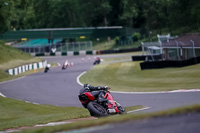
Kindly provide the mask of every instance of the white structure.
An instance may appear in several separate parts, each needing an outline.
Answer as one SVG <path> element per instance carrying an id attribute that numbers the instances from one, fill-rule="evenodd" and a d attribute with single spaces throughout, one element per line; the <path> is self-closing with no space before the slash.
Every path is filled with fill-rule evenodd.
<path id="1" fill-rule="evenodd" d="M 175 37 L 171 37 L 170 34 L 164 35 L 159 35 L 158 33 L 157 38 L 158 36 L 158 41 L 156 42 L 141 42 L 142 46 L 142 51 L 143 55 L 158 55 L 163 54 L 163 49 L 162 47 L 163 43 L 169 42 L 169 40 L 174 38 Z"/>

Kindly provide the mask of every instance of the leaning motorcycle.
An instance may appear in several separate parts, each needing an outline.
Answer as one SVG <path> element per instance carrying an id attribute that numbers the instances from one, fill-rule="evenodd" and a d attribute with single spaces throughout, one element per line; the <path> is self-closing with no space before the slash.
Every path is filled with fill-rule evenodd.
<path id="1" fill-rule="evenodd" d="M 47 64 L 44 70 L 44 73 L 47 73 L 50 69 L 51 65 L 49 64 Z"/>
<path id="2" fill-rule="evenodd" d="M 79 99 L 83 106 L 89 110 L 91 116 L 99 117 L 106 116 L 114 114 L 121 114 L 125 113 L 125 109 L 118 103 L 115 101 L 114 100 L 111 94 L 110 95 L 110 91 L 106 90 L 102 90 L 100 91 L 104 91 L 105 95 L 104 98 L 108 99 L 107 100 L 107 102 L 98 102 L 97 98 L 95 97 L 91 94 L 93 92 L 89 92 L 81 93 L 80 91 Z"/>

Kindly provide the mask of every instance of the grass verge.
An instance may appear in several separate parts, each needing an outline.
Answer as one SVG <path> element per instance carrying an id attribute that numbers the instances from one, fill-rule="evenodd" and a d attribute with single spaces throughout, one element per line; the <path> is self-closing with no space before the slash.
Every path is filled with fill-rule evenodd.
<path id="1" fill-rule="evenodd" d="M 19 50 L 10 46 L 7 46 L 1 43 L 0 46 L 0 54 L 1 52 L 0 61 L 0 82 L 17 78 L 34 72 L 30 71 L 31 72 L 26 72 L 22 74 L 16 76 L 12 76 L 5 72 L 8 69 L 18 67 L 18 66 L 42 61 L 42 59 L 40 58 L 34 58 L 30 56 L 30 55 Z"/>
<path id="2" fill-rule="evenodd" d="M 39 105 L 23 102 L 25 101 L 20 101 L 8 98 L 4 98 L 0 96 L 0 131 L 3 130 L 10 128 L 16 128 L 24 126 L 30 126 L 28 127 L 38 124 L 42 124 L 52 122 L 67 120 L 77 118 L 81 118 L 90 117 L 89 111 L 88 110 L 84 108 L 72 107 L 61 107 L 50 105 Z M 127 111 L 139 109 L 143 108 L 143 106 L 137 105 L 138 106 L 127 107 L 125 108 Z"/>
<path id="3" fill-rule="evenodd" d="M 62 131 L 66 131 L 75 129 L 88 128 L 86 127 L 98 126 L 112 123 L 116 123 L 129 121 L 147 119 L 157 117 L 169 116 L 183 114 L 191 113 L 200 112 L 200 105 L 194 105 L 190 106 L 179 108 L 169 110 L 160 112 L 145 114 L 133 114 L 117 115 L 104 118 L 102 118 L 94 120 L 80 122 L 68 124 L 67 125 L 63 125 L 51 127 L 45 127 L 36 129 L 28 130 L 24 130 L 23 133 L 36 133 L 34 132 L 50 133 Z"/>
<path id="4" fill-rule="evenodd" d="M 0 82 L 1 82 L 14 79 L 24 76 L 29 75 L 27 74 L 31 74 L 35 72 L 34 70 L 30 70 L 20 74 L 16 75 L 10 75 L 4 71 L 10 68 L 12 68 L 22 65 L 31 63 L 35 62 L 39 62 L 43 60 L 39 58 L 32 58 L 34 59 L 26 60 L 16 60 L 1 64 L 0 65 Z M 37 71 L 41 71 L 44 69 L 38 69 L 35 71 L 39 72 Z"/>
<path id="5" fill-rule="evenodd" d="M 28 103 L 27 103 L 23 101 L 14 100 L 9 98 L 4 98 L 0 96 L 0 131 L 3 130 L 10 128 L 17 128 L 23 126 L 32 126 L 38 124 L 65 120 L 69 119 L 78 118 L 88 117 L 90 116 L 87 110 L 83 108 L 71 107 L 60 107 L 49 105 L 39 105 Z"/>
<path id="6" fill-rule="evenodd" d="M 10 46 L 7 46 L 2 43 L 0 45 L 0 54 L 1 52 L 0 60 L 0 64 L 6 63 L 13 60 L 19 60 L 17 59 L 24 60 L 28 60 L 33 58 L 30 56 L 30 55 L 19 50 Z"/>
<path id="7" fill-rule="evenodd" d="M 26 71 L 23 73 L 21 73 L 17 75 L 10 75 L 4 71 L 0 70 L 0 82 L 2 82 L 6 81 L 11 80 L 25 76 L 38 72 L 44 71 L 44 68 L 39 69 Z M 51 68 L 50 69 L 58 66 L 57 65 L 56 63 L 49 63 L 51 64 Z"/>
<path id="8" fill-rule="evenodd" d="M 116 57 L 115 59 L 105 59 L 106 62 L 99 65 L 94 66 L 92 70 L 89 71 L 80 78 L 81 83 L 90 83 L 91 85 L 98 86 L 105 85 L 109 86 L 115 91 L 120 91 L 141 92 L 145 92 L 164 91 L 168 91 L 182 89 L 193 89 L 200 88 L 200 73 L 199 64 L 180 68 L 171 68 L 159 69 L 143 70 L 143 72 L 140 68 L 140 62 L 133 62 L 131 61 L 127 62 L 109 63 L 113 60 L 117 61 Z"/>

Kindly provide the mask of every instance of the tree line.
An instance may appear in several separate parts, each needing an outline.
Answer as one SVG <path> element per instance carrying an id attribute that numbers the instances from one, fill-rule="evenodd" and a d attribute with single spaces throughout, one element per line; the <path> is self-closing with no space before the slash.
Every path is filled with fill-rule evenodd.
<path id="1" fill-rule="evenodd" d="M 87 27 L 110 26 L 120 26 L 136 28 L 141 28 L 145 29 L 148 33 L 151 31 L 155 31 L 160 34 L 166 31 L 173 34 L 174 30 L 180 29 L 182 32 L 199 31 L 200 29 L 200 0 L 0 0 L 0 32 L 2 33 L 8 30 L 32 29 L 37 28 L 57 28 L 80 27 Z"/>

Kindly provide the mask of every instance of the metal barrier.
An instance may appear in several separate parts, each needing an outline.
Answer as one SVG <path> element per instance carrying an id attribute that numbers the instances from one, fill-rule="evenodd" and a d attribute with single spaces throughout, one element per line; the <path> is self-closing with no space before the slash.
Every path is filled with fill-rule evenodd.
<path id="1" fill-rule="evenodd" d="M 196 57 L 194 58 L 189 59 L 185 60 L 171 61 L 152 61 L 144 62 L 140 63 L 141 70 L 150 69 L 166 68 L 171 67 L 182 67 L 196 64 L 200 63 L 200 57 Z"/>
<path id="2" fill-rule="evenodd" d="M 17 39 L 25 38 L 29 39 L 48 38 L 48 39 L 63 38 L 81 38 L 79 37 L 84 36 L 87 38 L 92 38 L 107 37 L 126 36 L 130 36 L 135 30 L 136 29 L 128 28 L 124 28 L 121 26 L 110 26 L 106 27 L 93 27 L 75 28 L 57 28 L 39 29 L 29 29 L 14 31 L 9 31 L 5 33 L 0 36 L 0 39 L 5 40 L 7 40 L 12 39 L 10 40 Z"/>
<path id="3" fill-rule="evenodd" d="M 61 43 L 61 42 L 54 44 L 50 44 L 47 46 L 42 45 L 44 46 L 28 46 L 18 45 L 14 45 L 14 47 L 19 49 L 23 51 L 23 52 L 30 53 L 35 53 L 39 54 L 44 53 L 51 53 L 60 52 L 77 51 L 92 51 L 93 49 L 93 45 L 92 41 L 89 41 L 85 42 L 74 42 L 68 43 L 70 42 L 65 43 Z"/>
<path id="4" fill-rule="evenodd" d="M 84 50 L 86 51 L 93 50 L 93 45 L 92 41 L 87 41 L 89 42 L 78 42 L 64 43 L 60 43 L 57 45 L 56 46 L 56 51 L 59 52 L 75 51 L 80 51 Z"/>

